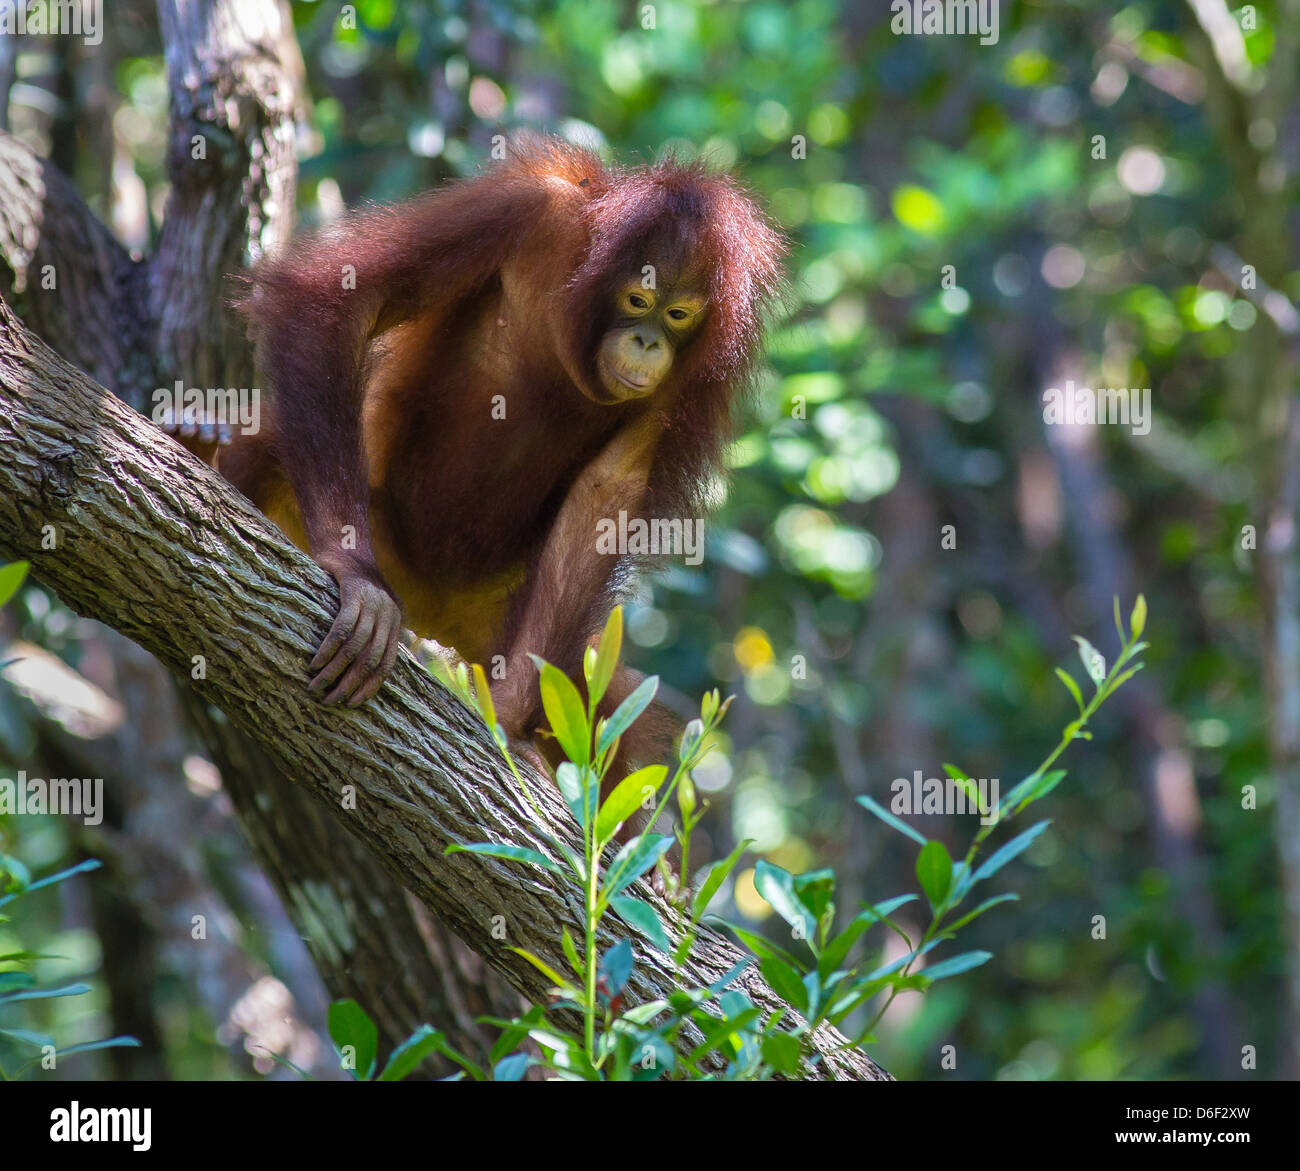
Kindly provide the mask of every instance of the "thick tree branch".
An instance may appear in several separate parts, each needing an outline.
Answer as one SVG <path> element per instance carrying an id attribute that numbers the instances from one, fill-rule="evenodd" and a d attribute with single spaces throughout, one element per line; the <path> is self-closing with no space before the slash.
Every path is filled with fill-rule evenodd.
<path id="1" fill-rule="evenodd" d="M 287 240 L 293 226 L 297 175 L 295 140 L 302 102 L 304 68 L 286 0 L 237 3 L 231 0 L 158 0 L 171 102 L 168 168 L 171 189 L 158 248 L 149 265 L 146 314 L 154 324 L 153 364 L 162 377 L 198 387 L 253 387 L 251 351 L 244 328 L 227 306 L 221 280 Z M 131 405 L 141 406 L 135 397 L 114 387 Z"/>
<path id="2" fill-rule="evenodd" d="M 392 875 L 525 995 L 544 1000 L 547 980 L 507 949 L 524 945 L 559 966 L 561 926 L 579 929 L 574 894 L 550 873 L 469 855 L 443 856 L 448 844 L 493 839 L 545 850 L 540 827 L 473 716 L 405 655 L 378 698 L 359 710 L 324 708 L 307 693 L 305 665 L 328 627 L 337 592 L 327 575 L 285 541 L 244 498 L 128 408 L 58 359 L 0 304 L 0 548 L 0 556 L 28 557 L 37 575 L 76 611 L 105 622 L 139 643 L 177 673 L 194 677 L 194 688 L 366 845 Z M 875 1080 L 887 1076 L 860 1053 L 836 1050 L 844 1038 L 826 1029 L 816 1039 L 824 1060 L 807 1076 Z M 716 980 L 741 957 L 723 938 L 705 930 L 681 977 L 698 985 Z M 679 981 L 669 962 L 640 941 L 631 995 L 648 998 L 668 994 Z M 788 1009 L 750 968 L 736 980 L 763 1010 Z M 564 825 L 559 796 L 539 778 L 534 788 L 551 825 Z M 677 927 L 675 914 L 659 902 L 671 935 Z"/>
<path id="3" fill-rule="evenodd" d="M 140 315 L 145 268 L 133 260 L 93 214 L 58 169 L 12 137 L 0 131 L 0 259 L 11 273 L 12 281 L 0 279 L 0 286 L 18 296 L 25 320 L 67 360 L 115 391 L 130 382 L 129 369 L 136 355 L 147 352 L 147 327 Z"/>
<path id="4" fill-rule="evenodd" d="M 170 174 L 173 185 L 163 237 L 155 256 L 140 262 L 126 253 L 58 170 L 17 140 L 0 133 L 0 249 L 27 320 L 59 353 L 138 409 L 148 409 L 152 388 L 181 379 L 186 386 L 252 386 L 251 349 L 224 305 L 223 277 L 287 236 L 293 221 L 295 119 L 300 112 L 303 67 L 282 0 L 236 4 L 231 0 L 160 0 L 172 94 Z M 259 863 L 276 883 L 334 997 L 355 997 L 372 1011 L 387 1050 L 426 1020 L 438 1020 L 460 1048 L 482 1060 L 486 1055 L 476 1016 L 510 1014 L 517 998 L 474 954 L 427 914 L 414 921 L 403 886 L 383 871 L 361 843 L 340 828 L 228 723 L 217 723 L 196 700 L 190 706 Z M 157 842 L 182 866 L 195 841 Z M 338 912 L 327 921 L 311 905 L 325 898 Z"/>

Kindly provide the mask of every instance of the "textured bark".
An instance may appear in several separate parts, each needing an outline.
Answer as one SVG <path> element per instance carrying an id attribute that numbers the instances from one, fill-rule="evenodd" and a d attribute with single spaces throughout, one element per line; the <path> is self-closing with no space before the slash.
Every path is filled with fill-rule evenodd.
<path id="1" fill-rule="evenodd" d="M 152 388 L 183 380 L 186 386 L 253 386 L 251 350 L 225 307 L 225 277 L 288 236 L 292 224 L 296 170 L 293 146 L 300 100 L 302 63 L 282 0 L 235 4 L 228 0 L 160 0 L 172 97 L 170 173 L 173 186 L 160 247 L 151 259 L 134 260 L 92 214 L 60 172 L 15 140 L 0 133 L 0 253 L 8 265 L 24 316 L 53 348 L 137 408 L 147 408 Z M 304 798 L 236 729 L 203 717 L 208 747 L 261 867 L 277 885 L 334 998 L 353 997 L 375 1013 L 386 1050 L 427 1020 L 437 1020 L 472 1056 L 486 1056 L 476 1015 L 509 1015 L 518 998 L 444 927 L 422 916 L 422 931 L 414 932 L 406 893 L 349 834 L 318 812 L 312 832 L 305 832 Z M 349 924 L 353 949 L 343 957 L 298 892 L 324 888 Z M 195 841 L 156 842 L 176 870 L 197 854 Z M 396 972 L 406 993 L 378 1006 L 370 994 L 391 986 Z"/>
<path id="2" fill-rule="evenodd" d="M 127 383 L 132 353 L 148 353 L 146 322 L 135 309 L 140 303 L 146 270 L 128 254 L 85 206 L 69 181 L 57 169 L 11 137 L 0 132 L 0 253 L 13 277 L 5 283 L 27 322 L 68 360 L 99 382 L 117 391 Z"/>
<path id="3" fill-rule="evenodd" d="M 325 986 L 356 999 L 377 1023 L 385 1052 L 408 1036 L 420 1022 L 435 1022 L 460 1051 L 485 1061 L 490 1045 L 490 1034 L 474 1022 L 481 1016 L 513 1013 L 524 1001 L 444 926 L 422 911 L 359 839 L 337 828 L 325 810 L 299 787 L 284 779 L 262 749 L 226 721 L 187 685 L 183 689 L 192 718 L 218 762 L 226 791 L 238 807 L 259 812 L 241 819 L 246 834 L 309 945 Z M 453 1068 L 439 1057 L 420 1068 L 451 1073 Z M 283 850 L 283 842 L 294 842 L 292 853 Z"/>
<path id="4" fill-rule="evenodd" d="M 0 307 L 0 556 L 30 558 L 34 573 L 75 610 L 121 630 L 178 674 L 194 676 L 193 691 L 257 743 L 270 761 L 366 845 L 390 874 L 525 996 L 544 1001 L 549 981 L 508 948 L 522 945 L 561 967 L 560 929 L 580 930 L 579 900 L 558 875 L 469 855 L 443 856 L 448 844 L 492 840 L 546 850 L 541 833 L 565 824 L 558 795 L 540 776 L 532 782 L 546 822 L 541 825 L 510 777 L 477 719 L 404 654 L 379 696 L 359 710 L 325 708 L 306 691 L 306 664 L 328 628 L 338 594 L 331 580 L 215 474 L 121 403 L 62 362 Z M 642 943 L 629 994 L 638 999 L 667 995 L 682 979 L 697 985 L 715 981 L 742 957 L 724 938 L 706 929 L 679 977 L 668 960 Z M 862 1053 L 838 1050 L 844 1038 L 827 1028 L 815 1039 L 823 1060 L 806 1076 L 875 1080 L 887 1076 Z M 764 1011 L 791 1011 L 750 968 L 735 980 Z M 328 888 L 301 894 L 322 918 L 347 916 Z M 680 931 L 680 918 L 642 882 L 638 894 L 658 904 L 672 937 Z M 609 927 L 602 948 L 628 933 Z"/>
<path id="5" fill-rule="evenodd" d="M 153 322 L 152 361 L 163 380 L 118 392 L 137 408 L 142 404 L 130 391 L 146 392 L 179 378 L 189 387 L 253 387 L 251 351 L 244 329 L 228 309 L 221 280 L 286 241 L 293 228 L 297 172 L 294 153 L 297 125 L 302 112 L 303 66 L 287 4 L 277 0 L 238 4 L 232 0 L 159 0 L 171 108 L 168 171 L 172 185 L 158 248 L 149 265 L 146 316 Z"/>

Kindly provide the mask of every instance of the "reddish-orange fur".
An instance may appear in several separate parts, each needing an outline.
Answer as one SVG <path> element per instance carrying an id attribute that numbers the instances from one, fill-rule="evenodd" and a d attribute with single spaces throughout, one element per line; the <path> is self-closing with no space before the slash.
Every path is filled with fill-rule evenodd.
<path id="1" fill-rule="evenodd" d="M 763 304 L 776 290 L 784 244 L 742 189 L 728 177 L 670 161 L 629 171 L 609 170 L 588 152 L 551 140 L 522 148 L 483 175 L 396 206 L 359 211 L 256 268 L 241 300 L 272 395 L 268 427 L 220 453 L 219 468 L 337 576 L 360 575 L 395 593 L 411 626 L 479 662 L 505 655 L 508 675 L 500 697 L 508 732 L 528 736 L 542 719 L 529 652 L 544 656 L 578 679 L 583 649 L 616 600 L 628 567 L 596 552 L 591 518 L 628 513 L 649 517 L 694 517 L 731 429 L 732 409 L 758 344 Z M 709 298 L 703 325 L 680 351 L 665 384 L 645 400 L 604 406 L 579 391 L 596 383 L 595 357 L 616 285 L 654 264 L 661 281 L 693 276 Z M 616 436 L 642 435 L 627 458 L 604 457 Z M 355 549 L 340 544 L 345 525 L 357 532 Z M 355 288 L 345 287 L 347 265 L 355 268 Z M 616 689 L 624 693 L 635 680 L 623 675 Z"/>

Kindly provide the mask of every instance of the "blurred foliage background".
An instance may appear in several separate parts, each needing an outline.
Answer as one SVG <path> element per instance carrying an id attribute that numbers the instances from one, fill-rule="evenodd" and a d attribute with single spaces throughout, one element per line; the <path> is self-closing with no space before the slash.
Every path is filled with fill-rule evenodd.
<path id="1" fill-rule="evenodd" d="M 972 924 L 964 943 L 996 953 L 986 967 L 892 1006 L 873 1053 L 900 1078 L 1240 1077 L 1243 1046 L 1256 1046 L 1260 1074 L 1286 1074 L 1284 969 L 1297 944 L 1285 925 L 1264 679 L 1270 667 L 1259 562 L 1248 526 L 1265 526 L 1278 396 L 1294 392 L 1294 359 L 1266 307 L 1300 299 L 1291 233 L 1297 147 L 1294 3 L 1261 3 L 1232 14 L 1220 3 L 1005 0 L 996 45 L 965 36 L 895 36 L 885 0 L 664 0 L 649 8 L 631 1 L 360 0 L 352 28 L 332 0 L 293 0 L 314 108 L 302 137 L 301 220 L 318 223 L 359 201 L 398 198 L 482 164 L 497 133 L 555 131 L 632 163 L 670 150 L 738 170 L 794 241 L 793 273 L 703 566 L 674 569 L 644 588 L 628 615 L 636 662 L 684 697 L 715 686 L 737 693 L 724 744 L 699 772 L 713 857 L 749 836 L 757 853 L 793 870 L 834 865 L 844 905 L 912 890 L 911 854 L 850 800 L 858 792 L 886 800 L 895 777 L 940 776 L 944 760 L 1010 787 L 1037 763 L 1073 710 L 1052 669 L 1074 662 L 1073 632 L 1111 653 L 1110 598 L 1149 600 L 1149 671 L 1108 706 L 1045 809 L 1054 826 L 997 881 L 1022 899 Z M 10 62 L 8 122 L 61 162 L 125 241 L 143 249 L 157 232 L 165 202 L 166 86 L 152 6 L 118 0 L 98 51 L 28 37 Z M 251 1067 L 180 982 L 158 971 L 163 1057 L 172 1076 L 252 1076 Z M 1083 386 L 1152 387 L 1151 429 L 1044 427 L 1042 392 L 1070 377 Z M 11 631 L 77 665 L 86 627 L 33 585 L 10 610 Z M 99 964 L 104 942 L 67 895 L 23 928 L 80 973 Z M 34 871 L 54 866 L 79 848 L 60 825 L 9 817 L 0 833 Z M 31 734 L 0 692 L 4 765 L 19 768 Z M 973 830 L 969 819 L 929 817 L 919 827 L 963 851 Z M 746 873 L 727 894 L 735 913 L 761 921 L 766 910 Z M 1240 264 L 1257 266 L 1258 292 L 1242 291 Z M 247 940 L 275 973 L 274 948 Z M 939 1064 L 947 1044 L 956 1045 L 956 1071 Z"/>

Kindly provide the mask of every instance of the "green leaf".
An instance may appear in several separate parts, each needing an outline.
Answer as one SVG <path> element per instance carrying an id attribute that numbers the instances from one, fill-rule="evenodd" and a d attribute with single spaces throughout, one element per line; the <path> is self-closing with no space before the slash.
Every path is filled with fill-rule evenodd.
<path id="1" fill-rule="evenodd" d="M 26 865 L 19 859 L 8 854 L 0 853 L 0 890 L 9 890 L 15 892 L 11 897 L 15 897 L 25 891 L 31 882 L 30 872 Z"/>
<path id="2" fill-rule="evenodd" d="M 44 887 L 54 885 L 80 873 L 88 872 L 99 868 L 103 864 L 97 859 L 87 859 L 77 865 L 30 883 L 21 890 L 0 898 L 0 906 L 4 906 L 21 895 L 28 894 Z"/>
<path id="3" fill-rule="evenodd" d="M 974 881 L 965 859 L 959 859 L 953 863 L 953 873 L 947 902 L 954 906 L 963 901 Z M 995 819 L 994 824 L 998 824 Z"/>
<path id="4" fill-rule="evenodd" d="M 881 820 L 895 829 L 909 837 L 923 847 L 927 844 L 927 839 L 916 830 L 885 809 L 868 796 L 857 796 L 856 801 Z"/>
<path id="5" fill-rule="evenodd" d="M 445 1040 L 442 1034 L 427 1024 L 421 1026 L 393 1050 L 377 1080 L 382 1081 L 398 1081 L 403 1079 L 416 1069 L 427 1057 L 438 1050 L 439 1044 Z"/>
<path id="6" fill-rule="evenodd" d="M 585 706 L 577 689 L 564 673 L 549 663 L 542 663 L 541 668 L 540 688 L 543 705 L 553 734 L 569 759 L 580 766 L 590 762 L 590 734 Z"/>
<path id="7" fill-rule="evenodd" d="M 705 733 L 705 726 L 701 719 L 691 719 L 684 729 L 678 749 L 678 757 L 680 762 L 690 767 L 694 767 L 695 757 L 701 746 Z"/>
<path id="8" fill-rule="evenodd" d="M 975 871 L 974 880 L 981 881 L 990 877 L 1028 847 L 1050 824 L 1050 820 L 1044 820 L 1031 827 L 1002 846 Z"/>
<path id="9" fill-rule="evenodd" d="M 621 825 L 641 808 L 648 793 L 652 799 L 667 776 L 667 768 L 662 765 L 651 765 L 631 773 L 618 784 L 601 805 L 596 824 L 596 835 L 598 848 L 611 840 Z"/>
<path id="10" fill-rule="evenodd" d="M 659 683 L 658 676 L 649 676 L 622 702 L 602 728 L 598 740 L 597 751 L 602 754 L 608 750 L 617 738 L 621 736 L 644 711 L 654 699 Z"/>
<path id="11" fill-rule="evenodd" d="M 992 953 L 985 951 L 970 951 L 939 962 L 923 970 L 922 974 L 928 981 L 932 982 L 962 973 L 981 965 L 992 958 Z"/>
<path id="12" fill-rule="evenodd" d="M 622 607 L 618 606 L 611 611 L 598 643 L 591 671 L 586 676 L 590 701 L 593 706 L 603 697 L 616 669 L 621 651 L 623 632 L 623 620 Z"/>
<path id="13" fill-rule="evenodd" d="M 969 801 L 973 803 L 978 809 L 979 791 L 977 783 L 967 775 L 965 771 L 949 763 L 945 763 L 942 767 L 949 778 L 957 784 Z"/>
<path id="14" fill-rule="evenodd" d="M 84 983 L 77 983 L 51 989 L 39 988 L 31 988 L 0 995 L 0 1005 L 30 1000 L 50 999 L 81 995 L 91 991 L 91 985 Z"/>
<path id="15" fill-rule="evenodd" d="M 669 835 L 645 834 L 633 839 L 624 845 L 611 863 L 602 888 L 602 896 L 605 903 L 654 866 L 672 845 L 672 839 Z"/>
<path id="16" fill-rule="evenodd" d="M 344 999 L 331 1002 L 327 1015 L 328 1030 L 341 1056 L 344 1048 L 350 1046 L 354 1049 L 355 1069 L 349 1071 L 356 1080 L 369 1081 L 374 1073 L 378 1048 L 378 1030 L 374 1022 L 354 999 Z"/>
<path id="17" fill-rule="evenodd" d="M 540 971 L 558 987 L 565 990 L 572 990 L 572 984 L 568 981 L 557 971 L 543 960 L 525 949 L 513 946 L 510 950 L 521 956 Z"/>
<path id="18" fill-rule="evenodd" d="M 953 866 L 952 861 L 944 844 L 938 840 L 928 842 L 921 850 L 916 863 L 916 874 L 922 889 L 932 906 L 937 908 L 947 895 L 951 886 Z"/>
<path id="19" fill-rule="evenodd" d="M 811 914 L 815 923 L 821 926 L 825 921 L 827 916 L 833 909 L 833 901 L 835 889 L 835 876 L 833 870 L 826 867 L 818 870 L 805 872 L 793 877 L 793 889 L 798 900 Z"/>
<path id="20" fill-rule="evenodd" d="M 1078 645 L 1080 658 L 1088 675 L 1098 687 L 1105 679 L 1107 672 L 1105 658 L 1089 641 L 1081 636 L 1074 636 L 1074 640 Z"/>
<path id="21" fill-rule="evenodd" d="M 1001 810 L 1010 809 L 1013 814 L 1019 813 L 1030 804 L 1044 797 L 1056 788 L 1067 775 L 1066 770 L 1060 769 L 1036 777 L 1032 775 L 1016 786 L 1001 805 Z"/>
<path id="22" fill-rule="evenodd" d="M 561 941 L 562 949 L 575 975 L 581 978 L 585 970 L 585 966 L 578 953 L 573 939 L 566 925 L 562 930 L 562 936 Z"/>
<path id="23" fill-rule="evenodd" d="M 463 845 L 455 844 L 447 847 L 443 854 L 464 852 L 535 865 L 555 873 L 563 873 L 563 868 L 556 862 L 535 850 L 529 848 L 495 843 L 472 843 Z"/>
<path id="24" fill-rule="evenodd" d="M 775 956 L 796 969 L 800 966 L 798 961 L 788 952 L 755 932 L 724 920 L 717 920 L 737 937 L 745 947 L 761 960 L 770 956 Z M 714 921 L 712 916 L 709 921 Z"/>
<path id="25" fill-rule="evenodd" d="M 818 1018 L 822 1010 L 825 994 L 829 991 L 845 977 L 847 973 L 839 973 L 829 987 L 824 988 L 818 971 L 814 969 L 806 973 L 803 978 L 802 983 L 806 991 L 806 1007 L 804 1011 L 807 1017 L 813 1020 Z"/>
<path id="26" fill-rule="evenodd" d="M 708 1053 L 718 1048 L 721 1043 L 732 1040 L 739 1041 L 738 1035 L 761 1015 L 762 1010 L 754 1005 L 736 1014 L 731 1014 L 720 1018 L 701 1013 L 695 1019 L 700 1031 L 702 1040 L 689 1054 L 690 1061 L 698 1061 Z"/>
<path id="27" fill-rule="evenodd" d="M 481 665 L 475 663 L 472 667 L 475 697 L 477 701 L 478 709 L 482 716 L 487 727 L 495 732 L 496 722 L 496 714 L 489 684 L 485 673 Z"/>
<path id="28" fill-rule="evenodd" d="M 1110 685 L 1107 689 L 1106 694 L 1108 696 L 1113 693 L 1129 679 L 1145 667 L 1145 663 L 1138 663 L 1133 667 L 1119 675 Z"/>
<path id="29" fill-rule="evenodd" d="M 34 987 L 36 983 L 36 977 L 27 971 L 6 971 L 0 973 L 0 993 L 13 989 Z"/>
<path id="30" fill-rule="evenodd" d="M 437 1052 L 459 1067 L 477 1081 L 483 1081 L 487 1079 L 484 1070 L 454 1048 L 447 1040 L 444 1034 L 425 1023 L 394 1049 L 377 1081 L 395 1081 L 404 1079 L 433 1052 Z"/>
<path id="31" fill-rule="evenodd" d="M 529 1036 L 530 1030 L 544 1021 L 544 1006 L 535 1005 L 525 1014 L 513 1020 L 505 1020 L 489 1017 L 479 1018 L 479 1023 L 485 1024 L 501 1029 L 489 1055 L 489 1061 L 493 1064 L 516 1049 Z"/>
<path id="32" fill-rule="evenodd" d="M 755 868 L 754 883 L 759 894 L 772 906 L 773 910 L 795 930 L 796 937 L 810 943 L 814 943 L 817 921 L 800 900 L 794 886 L 794 878 L 789 872 L 765 860 L 759 860 Z"/>
<path id="33" fill-rule="evenodd" d="M 532 1060 L 526 1052 L 508 1056 L 499 1061 L 493 1068 L 493 1080 L 500 1082 L 516 1082 L 521 1080 L 531 1064 Z"/>
<path id="34" fill-rule="evenodd" d="M 29 568 L 29 561 L 18 561 L 0 567 L 0 606 L 4 605 L 15 595 L 22 584 Z"/>
<path id="35" fill-rule="evenodd" d="M 635 1025 L 645 1025 L 669 1007 L 667 1001 L 662 999 L 657 999 L 634 1006 L 623 1013 L 621 1018 L 625 1021 Z"/>
<path id="36" fill-rule="evenodd" d="M 36 1048 L 53 1047 L 54 1043 L 53 1039 L 47 1035 L 28 1030 L 0 1028 L 0 1036 L 6 1036 L 20 1043 L 32 1046 Z"/>
<path id="37" fill-rule="evenodd" d="M 634 954 L 630 939 L 623 939 L 608 949 L 600 959 L 598 966 L 598 980 L 604 983 L 607 996 L 611 998 L 621 994 L 632 973 L 634 965 Z"/>
<path id="38" fill-rule="evenodd" d="M 617 896 L 610 899 L 611 908 L 636 929 L 648 936 L 655 947 L 666 954 L 671 953 L 671 945 L 658 914 L 648 902 L 628 896 Z"/>
<path id="39" fill-rule="evenodd" d="M 1139 594 L 1135 602 L 1130 619 L 1130 625 L 1131 639 L 1135 641 L 1140 638 L 1145 628 L 1147 617 L 1147 603 L 1144 595 Z"/>
<path id="40" fill-rule="evenodd" d="M 556 771 L 556 782 L 575 819 L 584 832 L 584 840 L 592 819 L 595 815 L 599 797 L 599 781 L 595 772 L 588 766 L 581 767 L 569 761 L 563 761 Z"/>
<path id="41" fill-rule="evenodd" d="M 827 979 L 841 964 L 854 944 L 864 931 L 877 922 L 883 922 L 897 933 L 911 946 L 905 933 L 887 918 L 894 909 L 916 899 L 917 895 L 909 893 L 866 908 L 861 912 L 837 935 L 827 942 L 818 960 L 818 972 Z"/>
<path id="42" fill-rule="evenodd" d="M 776 956 L 768 956 L 760 961 L 759 968 L 764 978 L 772 988 L 782 999 L 802 1013 L 806 1012 L 808 1003 L 806 989 L 797 970 Z"/>
<path id="43" fill-rule="evenodd" d="M 912 962 L 917 958 L 924 955 L 938 945 L 943 940 L 937 938 L 931 940 L 919 949 L 915 949 L 870 972 L 858 983 L 858 987 L 867 984 L 872 983 L 892 975 Z"/>
<path id="44" fill-rule="evenodd" d="M 1081 691 L 1077 684 L 1069 674 L 1059 667 L 1054 671 L 1066 687 L 1074 699 L 1081 715 L 1085 709 L 1085 706 Z"/>
<path id="45" fill-rule="evenodd" d="M 695 824 L 689 820 L 697 807 L 697 796 L 692 778 L 688 772 L 681 776 L 678 784 L 677 793 L 678 806 L 684 820 L 690 824 Z"/>
<path id="46" fill-rule="evenodd" d="M 800 1040 L 790 1033 L 779 1032 L 764 1035 L 761 1044 L 763 1060 L 780 1074 L 791 1075 L 798 1073 L 800 1061 Z"/>
<path id="47" fill-rule="evenodd" d="M 1143 641 L 1130 644 L 1126 647 L 1116 661 L 1115 666 L 1117 667 L 1145 651 L 1149 649 L 1150 643 Z"/>
<path id="48" fill-rule="evenodd" d="M 704 912 L 709 903 L 734 869 L 742 855 L 754 839 L 743 839 L 733 850 L 727 858 L 712 864 L 705 871 L 703 880 L 698 891 L 694 897 L 692 906 L 693 916 L 697 921 Z"/>
<path id="49" fill-rule="evenodd" d="M 955 932 L 994 906 L 1007 901 L 1018 901 L 1019 897 L 1016 893 L 1005 893 L 987 899 L 965 915 L 945 927 L 945 932 Z"/>
<path id="50" fill-rule="evenodd" d="M 576 877 L 579 883 L 585 885 L 586 881 L 586 860 L 577 854 L 561 840 L 553 838 L 548 835 L 548 844 L 552 844 L 564 858 L 570 868 L 572 875 Z"/>

